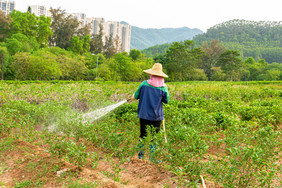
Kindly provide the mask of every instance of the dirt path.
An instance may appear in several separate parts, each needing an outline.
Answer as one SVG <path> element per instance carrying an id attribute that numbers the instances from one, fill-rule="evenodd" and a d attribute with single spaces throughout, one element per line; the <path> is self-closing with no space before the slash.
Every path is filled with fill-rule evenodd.
<path id="1" fill-rule="evenodd" d="M 67 185 L 73 185 L 75 181 L 78 184 L 93 184 L 94 182 L 97 187 L 154 187 L 165 187 L 163 186 L 176 187 L 177 182 L 173 179 L 177 178 L 173 173 L 162 171 L 160 167 L 145 160 L 141 160 L 134 157 L 128 161 L 120 165 L 119 168 L 123 170 L 116 174 L 113 165 L 114 163 L 106 160 L 101 157 L 96 168 L 92 168 L 88 166 L 80 168 L 64 160 L 51 155 L 42 148 L 24 141 L 18 140 L 13 142 L 10 146 L 11 149 L 0 155 L 0 162 L 1 166 L 0 171 L 0 186 L 9 187 L 13 187 L 20 184 L 40 185 L 41 182 L 46 187 L 64 187 Z"/>

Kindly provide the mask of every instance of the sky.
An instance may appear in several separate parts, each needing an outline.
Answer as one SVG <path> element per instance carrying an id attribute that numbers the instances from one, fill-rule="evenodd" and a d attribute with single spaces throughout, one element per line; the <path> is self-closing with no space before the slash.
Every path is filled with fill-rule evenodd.
<path id="1" fill-rule="evenodd" d="M 124 21 L 133 26 L 136 26 L 142 28 L 176 28 L 180 27 L 197 28 L 205 32 L 209 28 L 217 24 L 234 19 L 240 19 L 256 21 L 282 21 L 282 14 L 281 10 L 282 0 L 15 0 L 16 6 L 16 10 L 22 11 L 26 11 L 29 5 L 43 5 L 50 6 L 54 8 L 60 8 L 68 13 L 85 13 L 87 17 L 101 17 L 108 21 Z"/>

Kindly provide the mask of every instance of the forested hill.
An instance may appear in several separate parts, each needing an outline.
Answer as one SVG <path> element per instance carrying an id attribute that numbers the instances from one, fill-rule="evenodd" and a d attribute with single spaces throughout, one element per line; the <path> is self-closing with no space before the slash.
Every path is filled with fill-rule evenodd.
<path id="1" fill-rule="evenodd" d="M 146 48 L 160 44 L 171 43 L 177 41 L 183 41 L 188 39 L 192 40 L 191 39 L 198 34 L 200 34 L 204 32 L 198 29 L 191 29 L 187 27 L 176 28 L 172 28 L 152 29 L 143 29 L 138 27 L 132 26 L 131 33 L 131 49 L 137 49 L 141 50 Z"/>
<path id="2" fill-rule="evenodd" d="M 277 22 L 273 21 L 259 21 L 261 22 L 242 20 L 232 20 L 214 26 L 208 29 L 206 33 L 200 34 L 193 38 L 194 42 L 199 45 L 205 41 L 210 41 L 215 39 L 219 40 L 229 49 L 235 50 L 239 50 L 241 55 L 248 57 L 253 56 L 256 60 L 264 58 L 268 63 L 277 62 L 282 64 L 282 21 Z"/>

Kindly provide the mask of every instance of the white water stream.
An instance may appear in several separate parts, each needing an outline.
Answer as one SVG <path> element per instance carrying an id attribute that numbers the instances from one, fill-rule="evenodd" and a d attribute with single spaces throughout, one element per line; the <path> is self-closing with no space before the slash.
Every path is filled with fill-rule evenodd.
<path id="1" fill-rule="evenodd" d="M 126 100 L 124 100 L 112 105 L 109 105 L 109 106 L 99 109 L 98 109 L 94 111 L 86 113 L 82 115 L 82 122 L 83 124 L 87 122 L 89 122 L 91 123 L 98 119 L 102 117 L 116 108 L 120 106 L 126 102 L 128 101 Z M 51 132 L 56 131 L 57 126 L 56 124 L 52 124 L 47 127 L 47 130 Z M 77 121 L 80 121 L 81 119 L 77 119 Z M 73 122 L 73 119 L 72 120 Z"/>
<path id="2" fill-rule="evenodd" d="M 83 119 L 83 123 L 88 122 L 92 123 L 94 121 L 100 118 L 108 113 L 118 107 L 128 101 L 126 100 L 122 100 L 124 101 L 121 101 L 115 104 L 99 109 L 96 110 L 85 114 L 84 113 L 82 117 Z"/>

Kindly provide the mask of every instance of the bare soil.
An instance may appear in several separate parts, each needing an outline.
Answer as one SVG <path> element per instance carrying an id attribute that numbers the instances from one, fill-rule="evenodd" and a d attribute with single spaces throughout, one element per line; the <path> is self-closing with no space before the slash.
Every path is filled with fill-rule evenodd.
<path id="1" fill-rule="evenodd" d="M 145 187 L 162 187 L 166 186 L 175 188 L 177 183 L 174 179 L 178 178 L 172 173 L 163 171 L 160 166 L 145 160 L 141 160 L 135 157 L 124 163 L 119 167 L 124 170 L 120 171 L 119 181 L 115 181 L 115 178 L 106 175 L 102 172 L 108 172 L 109 175 L 113 170 L 113 164 L 101 158 L 96 168 L 91 168 L 90 166 L 80 167 L 80 168 L 75 165 L 51 155 L 42 148 L 25 141 L 17 140 L 10 145 L 10 149 L 0 155 L 0 162 L 1 166 L 0 171 L 0 186 L 5 187 L 13 187 L 20 183 L 29 183 L 34 187 L 41 184 L 45 187 L 68 187 L 68 185 L 72 185 L 76 182 L 81 185 L 84 184 L 90 184 L 95 182 L 96 187 L 101 187 L 105 188 L 110 187 Z"/>

